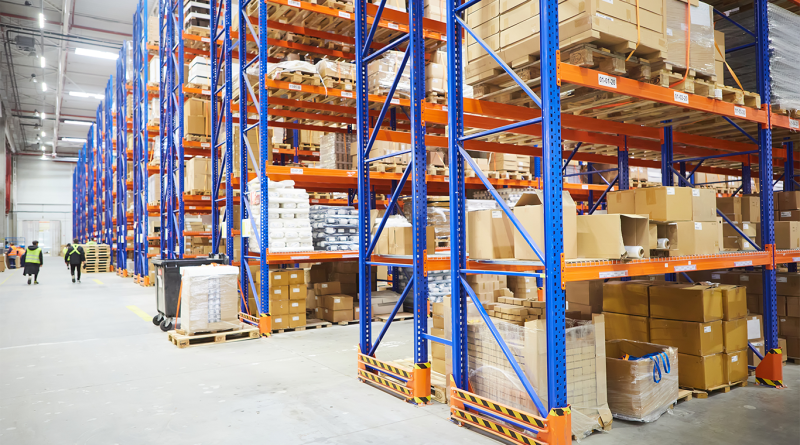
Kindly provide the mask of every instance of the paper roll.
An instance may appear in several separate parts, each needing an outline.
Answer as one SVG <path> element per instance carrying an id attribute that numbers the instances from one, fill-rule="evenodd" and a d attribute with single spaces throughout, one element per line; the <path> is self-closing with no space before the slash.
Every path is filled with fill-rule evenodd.
<path id="1" fill-rule="evenodd" d="M 669 249 L 670 247 L 669 239 L 667 238 L 659 238 L 657 241 L 657 248 L 660 249 Z"/>
<path id="2" fill-rule="evenodd" d="M 639 246 L 625 246 L 626 252 L 627 253 L 626 257 L 634 259 L 643 258 L 644 254 L 644 250 L 643 247 Z"/>

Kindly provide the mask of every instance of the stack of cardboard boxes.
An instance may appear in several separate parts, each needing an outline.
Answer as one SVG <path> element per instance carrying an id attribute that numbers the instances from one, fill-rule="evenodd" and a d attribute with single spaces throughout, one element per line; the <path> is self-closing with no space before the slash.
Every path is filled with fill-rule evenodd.
<path id="1" fill-rule="evenodd" d="M 723 197 L 717 198 L 717 209 L 727 217 L 740 230 L 754 242 L 759 243 L 758 236 L 760 233 L 760 197 L 757 195 L 743 195 L 745 196 Z M 741 250 L 755 250 L 755 247 L 744 239 L 730 224 L 726 223 L 722 225 L 723 249 L 736 251 Z"/>
<path id="2" fill-rule="evenodd" d="M 445 320 L 450 321 L 450 298 L 445 296 L 444 300 L 448 303 L 431 303 L 432 317 L 432 324 L 430 328 L 431 335 L 448 340 L 450 340 L 450 326 L 445 327 Z M 446 363 L 447 357 L 447 347 L 441 343 L 431 341 L 431 366 L 433 371 L 445 375 L 449 373 Z"/>
<path id="3" fill-rule="evenodd" d="M 184 109 L 184 121 L 183 130 L 185 135 L 203 136 L 207 137 L 211 135 L 211 118 L 210 101 L 193 98 L 185 100 Z"/>
<path id="4" fill-rule="evenodd" d="M 353 165 L 348 147 L 355 142 L 354 135 L 339 133 L 326 133 L 319 138 L 320 156 L 320 160 L 319 167 L 329 169 L 352 169 Z"/>
<path id="5" fill-rule="evenodd" d="M 303 269 L 277 269 L 269 271 L 270 309 L 270 314 L 272 318 L 272 330 L 301 327 L 306 325 L 306 308 L 307 286 Z"/>
<path id="6" fill-rule="evenodd" d="M 681 386 L 704 389 L 747 379 L 746 351 L 747 347 L 747 306 L 744 286 L 712 284 L 673 284 L 645 281 L 605 282 L 603 306 L 607 321 L 606 334 L 609 339 L 624 339 L 677 347 L 681 366 L 680 381 Z"/>
<path id="7" fill-rule="evenodd" d="M 212 181 L 211 159 L 206 157 L 195 157 L 187 161 L 184 172 L 184 190 L 198 194 L 210 194 Z"/>
<path id="8" fill-rule="evenodd" d="M 355 320 L 359 318 L 358 267 L 358 262 L 332 262 L 312 265 L 308 272 L 310 287 L 306 296 L 310 309 L 314 309 L 314 318 L 325 320 L 331 322 L 338 322 Z M 389 313 L 399 297 L 395 294 L 377 292 L 377 272 L 374 267 L 371 274 L 373 291 L 372 306 L 373 315 Z"/>
<path id="9" fill-rule="evenodd" d="M 783 191 L 774 194 L 774 203 L 775 213 L 774 217 L 775 237 L 776 249 L 800 249 L 800 191 Z"/>
<path id="10" fill-rule="evenodd" d="M 491 153 L 489 161 L 489 170 L 492 171 L 503 172 L 526 173 L 530 172 L 530 157 L 528 156 L 502 153 Z"/>

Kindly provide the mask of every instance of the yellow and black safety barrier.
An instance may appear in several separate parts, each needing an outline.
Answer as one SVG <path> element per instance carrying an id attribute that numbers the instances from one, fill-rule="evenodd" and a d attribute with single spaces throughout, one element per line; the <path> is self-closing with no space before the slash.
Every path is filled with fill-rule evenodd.
<path id="1" fill-rule="evenodd" d="M 461 421 L 492 433 L 498 435 L 525 445 L 529 445 L 546 444 L 533 438 L 495 422 L 480 416 L 475 415 L 453 407 L 451 411 L 454 417 L 461 420 Z"/>
<path id="2" fill-rule="evenodd" d="M 490 410 L 515 418 L 515 419 L 532 425 L 540 429 L 544 429 L 545 425 L 544 420 L 532 415 L 527 414 L 507 407 L 499 404 L 493 401 L 488 400 L 471 393 L 457 389 L 453 389 L 453 394 L 459 398 L 464 402 L 468 404 L 479 405 Z"/>
<path id="3" fill-rule="evenodd" d="M 372 367 L 377 368 L 405 379 L 411 378 L 411 374 L 407 371 L 403 369 L 396 367 L 363 354 L 359 354 L 359 359 L 365 363 Z"/>
<path id="4" fill-rule="evenodd" d="M 410 398 L 412 395 L 411 390 L 403 385 L 377 375 L 368 371 L 363 370 L 359 370 L 359 376 L 367 379 L 375 383 L 393 391 L 406 398 Z"/>

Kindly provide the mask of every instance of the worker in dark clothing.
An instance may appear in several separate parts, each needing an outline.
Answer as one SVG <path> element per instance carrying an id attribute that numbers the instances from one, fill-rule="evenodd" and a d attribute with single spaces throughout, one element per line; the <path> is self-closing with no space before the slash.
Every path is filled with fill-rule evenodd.
<path id="1" fill-rule="evenodd" d="M 86 260 L 84 249 L 78 244 L 78 240 L 75 238 L 74 243 L 67 246 L 67 252 L 64 260 L 68 262 L 72 278 L 72 283 L 76 282 L 75 275 L 77 270 L 77 282 L 80 283 L 82 265 Z"/>
<path id="2" fill-rule="evenodd" d="M 31 247 L 30 245 L 22 256 L 21 261 L 24 266 L 23 276 L 29 276 L 28 280 L 28 284 L 31 285 L 31 280 L 30 276 L 33 276 L 34 284 L 38 284 L 38 274 L 40 269 L 43 265 L 43 258 L 42 249 L 38 247 L 38 241 L 33 240 Z"/>

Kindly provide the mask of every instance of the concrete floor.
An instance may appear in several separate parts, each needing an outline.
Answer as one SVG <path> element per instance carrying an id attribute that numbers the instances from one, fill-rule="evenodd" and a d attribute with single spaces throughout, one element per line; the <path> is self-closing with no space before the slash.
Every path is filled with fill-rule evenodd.
<path id="1" fill-rule="evenodd" d="M 167 341 L 166 335 L 135 312 L 137 308 L 151 315 L 155 313 L 154 292 L 111 274 L 85 274 L 82 284 L 72 284 L 59 258 L 47 259 L 38 286 L 27 286 L 18 269 L 0 273 L 0 444 L 235 444 L 239 443 L 320 444 L 495 444 L 499 443 L 448 422 L 446 406 L 413 407 L 355 380 L 357 325 L 283 334 L 267 339 L 179 349 Z M 587 444 L 800 444 L 800 366 L 788 365 L 784 374 L 789 389 L 772 390 L 752 385 L 708 398 L 683 403 L 655 423 L 644 425 L 615 421 L 613 431 L 584 439 Z M 411 357 L 411 322 L 397 322 L 387 335 L 377 356 L 389 360 Z"/>

